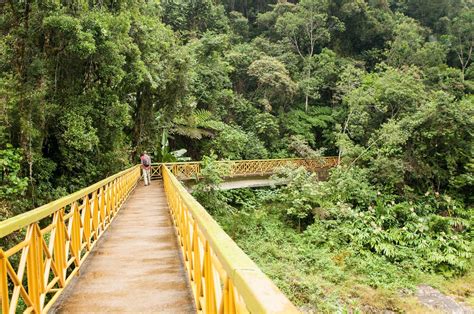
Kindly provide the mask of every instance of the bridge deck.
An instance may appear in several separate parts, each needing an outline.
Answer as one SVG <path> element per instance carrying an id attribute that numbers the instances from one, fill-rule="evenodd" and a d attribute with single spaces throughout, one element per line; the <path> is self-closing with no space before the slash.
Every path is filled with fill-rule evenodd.
<path id="1" fill-rule="evenodd" d="M 81 269 L 81 274 L 66 290 L 56 304 L 52 312 L 62 313 L 121 312 L 188 313 L 194 312 L 194 303 L 187 284 L 186 276 L 179 253 L 179 249 L 167 205 L 162 183 L 154 180 L 151 185 L 146 187 L 140 182 L 111 225 L 92 252 Z"/>

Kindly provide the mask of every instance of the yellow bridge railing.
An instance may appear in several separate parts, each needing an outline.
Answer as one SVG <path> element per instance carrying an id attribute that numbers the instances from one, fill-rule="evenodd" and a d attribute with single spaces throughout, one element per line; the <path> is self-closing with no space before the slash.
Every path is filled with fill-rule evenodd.
<path id="1" fill-rule="evenodd" d="M 15 313 L 19 310 L 23 310 L 28 313 L 46 313 L 64 289 L 78 272 L 84 260 L 88 255 L 98 240 L 113 220 L 121 206 L 135 186 L 140 177 L 140 166 L 134 166 L 82 190 L 25 213 L 0 222 L 0 237 L 20 238 L 19 243 L 6 250 L 0 249 L 0 293 L 2 313 Z"/>
<path id="2" fill-rule="evenodd" d="M 290 165 L 301 166 L 305 167 L 308 170 L 314 172 L 323 171 L 337 165 L 338 161 L 338 157 L 322 157 L 315 159 L 307 159 L 295 158 L 279 159 L 257 160 L 241 160 L 219 161 L 216 162 L 229 165 L 230 171 L 229 177 L 252 176 L 263 176 L 273 174 L 276 168 Z M 200 176 L 201 168 L 201 162 L 177 162 L 173 163 L 164 163 L 178 179 L 182 180 L 195 179 Z M 157 178 L 162 178 L 161 164 L 153 164 L 152 171 L 152 177 Z"/>
<path id="3" fill-rule="evenodd" d="M 184 187 L 171 172 L 165 164 L 161 168 L 165 190 L 178 238 L 195 302 L 197 312 L 212 313 L 299 313 L 292 304 L 279 290 L 273 283 L 224 231 L 199 203 L 188 193 Z"/>

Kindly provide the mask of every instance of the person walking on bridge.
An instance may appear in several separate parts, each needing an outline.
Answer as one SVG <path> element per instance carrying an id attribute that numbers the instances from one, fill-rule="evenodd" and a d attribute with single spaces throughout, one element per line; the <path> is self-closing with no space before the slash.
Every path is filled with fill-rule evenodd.
<path id="1" fill-rule="evenodd" d="M 151 159 L 149 155 L 148 155 L 146 151 L 144 151 L 140 156 L 141 161 L 141 165 L 143 176 L 145 186 L 148 186 L 151 182 L 151 176 L 150 172 L 151 168 Z"/>

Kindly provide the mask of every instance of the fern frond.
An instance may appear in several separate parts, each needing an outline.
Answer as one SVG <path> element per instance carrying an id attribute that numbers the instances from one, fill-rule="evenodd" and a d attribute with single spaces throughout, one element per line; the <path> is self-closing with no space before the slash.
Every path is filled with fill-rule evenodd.
<path id="1" fill-rule="evenodd" d="M 172 129 L 172 133 L 173 133 L 188 137 L 192 139 L 201 139 L 204 137 L 209 137 L 213 136 L 213 133 L 207 130 L 193 127 L 185 126 L 176 126 Z"/>

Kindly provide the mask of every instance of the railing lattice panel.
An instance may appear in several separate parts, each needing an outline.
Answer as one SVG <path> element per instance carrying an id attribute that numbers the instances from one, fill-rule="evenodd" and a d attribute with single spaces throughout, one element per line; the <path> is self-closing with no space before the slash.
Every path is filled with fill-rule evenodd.
<path id="1" fill-rule="evenodd" d="M 295 158 L 283 159 L 255 160 L 223 161 L 216 162 L 227 165 L 230 169 L 229 177 L 258 176 L 264 176 L 273 174 L 277 168 L 290 165 L 303 166 L 309 171 L 315 172 L 324 171 L 338 164 L 338 157 L 321 157 L 316 159 L 299 159 Z M 195 179 L 199 178 L 201 169 L 201 162 L 177 162 L 175 163 L 165 163 L 166 166 L 178 179 L 183 180 Z M 161 164 L 154 164 L 152 167 L 152 177 L 157 178 L 162 178 Z"/>

